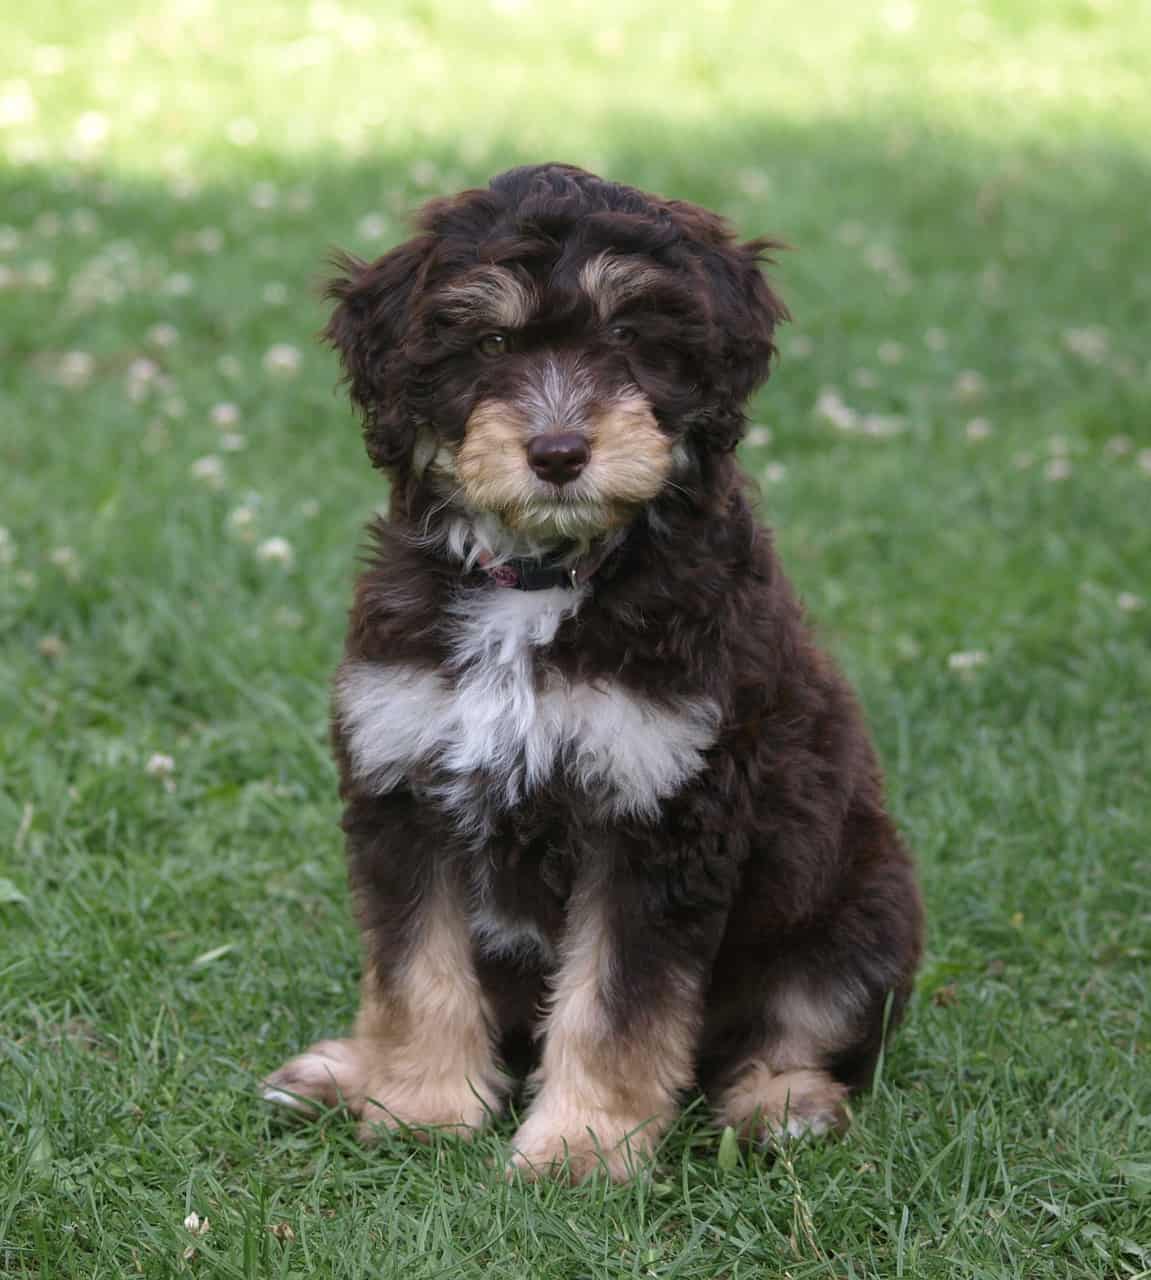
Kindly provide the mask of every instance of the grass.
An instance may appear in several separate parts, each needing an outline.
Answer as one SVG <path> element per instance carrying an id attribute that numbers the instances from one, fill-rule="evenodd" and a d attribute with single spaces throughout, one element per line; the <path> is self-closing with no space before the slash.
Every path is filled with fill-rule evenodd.
<path id="1" fill-rule="evenodd" d="M 1145 8 L 1133 0 L 789 5 L 717 0 L 690 10 L 638 2 L 340 5 L 203 0 L 73 5 L 49 0 L 0 41 L 0 817 L 0 1273 L 27 1276 L 726 1278 L 1134 1277 L 1151 1275 L 1149 784 L 1151 399 Z M 339 1116 L 303 1129 L 270 1118 L 253 1097 L 257 1076 L 354 1012 L 356 963 L 324 736 L 325 680 L 335 661 L 361 524 L 382 498 L 315 332 L 323 314 L 312 287 L 331 244 L 373 253 L 402 236 L 402 211 L 514 162 L 569 158 L 629 181 L 719 206 L 745 229 L 791 242 L 777 275 L 795 316 L 746 452 L 789 565 L 829 643 L 858 683 L 888 767 L 894 807 L 921 857 L 931 925 L 929 953 L 910 1019 L 844 1141 L 730 1163 L 699 1108 L 670 1135 L 653 1176 L 625 1188 L 505 1185 L 493 1170 L 511 1128 L 463 1145 L 357 1147 Z"/>

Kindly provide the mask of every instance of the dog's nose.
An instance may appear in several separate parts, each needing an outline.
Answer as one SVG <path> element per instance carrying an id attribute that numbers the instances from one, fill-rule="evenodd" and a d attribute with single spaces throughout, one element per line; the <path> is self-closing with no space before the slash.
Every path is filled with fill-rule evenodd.
<path id="1" fill-rule="evenodd" d="M 549 482 L 559 485 L 563 485 L 575 479 L 583 470 L 590 458 L 590 448 L 584 436 L 577 432 L 562 432 L 536 435 L 529 443 L 527 449 L 528 462 L 537 475 Z"/>

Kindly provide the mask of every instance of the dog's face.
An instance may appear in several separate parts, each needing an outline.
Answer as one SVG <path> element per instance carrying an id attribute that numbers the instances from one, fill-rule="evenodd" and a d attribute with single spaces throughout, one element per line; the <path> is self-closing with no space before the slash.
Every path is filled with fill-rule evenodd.
<path id="1" fill-rule="evenodd" d="M 534 541 L 592 538 L 621 526 L 707 451 L 730 450 L 740 437 L 743 402 L 768 371 L 774 326 L 785 313 L 758 271 L 764 241 L 739 245 L 718 215 L 603 181 L 566 165 L 510 170 L 488 188 L 429 204 L 420 215 L 421 234 L 371 265 L 346 258 L 330 293 L 338 302 L 327 332 L 343 359 L 354 399 L 364 412 L 366 444 L 374 462 L 426 481 L 445 505 L 491 518 Z"/>

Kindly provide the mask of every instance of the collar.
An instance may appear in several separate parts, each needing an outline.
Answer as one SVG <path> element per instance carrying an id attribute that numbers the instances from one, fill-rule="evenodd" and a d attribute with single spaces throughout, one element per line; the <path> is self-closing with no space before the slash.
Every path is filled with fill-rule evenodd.
<path id="1" fill-rule="evenodd" d="M 485 553 L 479 557 L 478 568 L 497 586 L 524 591 L 537 591 L 558 588 L 574 590 L 588 583 L 622 539 L 618 536 L 599 539 L 583 557 L 572 560 L 570 549 L 562 549 L 540 558 L 531 557 L 513 558 L 494 563 L 493 557 Z"/>

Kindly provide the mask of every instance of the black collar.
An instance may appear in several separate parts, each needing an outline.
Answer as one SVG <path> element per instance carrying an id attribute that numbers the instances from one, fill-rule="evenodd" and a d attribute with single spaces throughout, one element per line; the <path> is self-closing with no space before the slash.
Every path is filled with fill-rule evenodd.
<path id="1" fill-rule="evenodd" d="M 538 558 L 513 558 L 492 564 L 480 563 L 479 570 L 498 586 L 523 591 L 538 591 L 558 588 L 572 590 L 579 588 L 588 582 L 622 541 L 621 535 L 604 538 L 595 543 L 584 556 L 572 560 L 570 548 L 563 548 Z"/>

